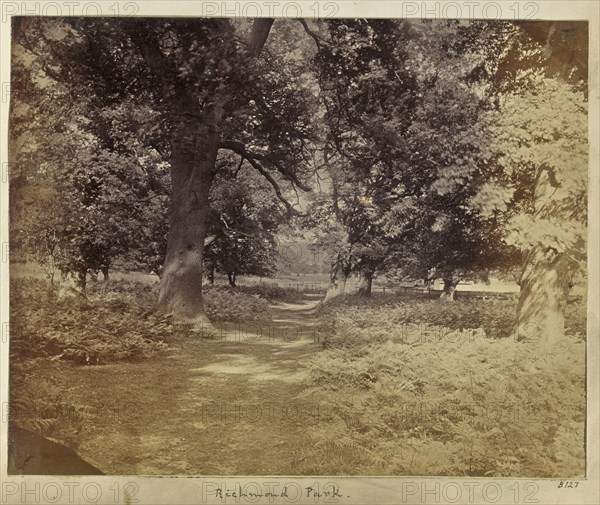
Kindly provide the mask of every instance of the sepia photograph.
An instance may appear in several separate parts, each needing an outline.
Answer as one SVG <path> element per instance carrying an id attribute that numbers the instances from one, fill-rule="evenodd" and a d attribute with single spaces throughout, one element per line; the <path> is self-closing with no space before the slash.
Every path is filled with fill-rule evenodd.
<path id="1" fill-rule="evenodd" d="M 591 166 L 589 101 L 599 91 L 590 87 L 590 27 L 588 20 L 369 17 L 181 16 L 176 12 L 162 16 L 15 14 L 10 18 L 10 50 L 3 49 L 10 71 L 5 169 L 8 246 L 3 249 L 3 298 L 9 319 L 1 346 L 8 363 L 8 388 L 3 397 L 5 478 L 16 484 L 21 476 L 266 476 L 329 477 L 314 485 L 202 485 L 201 503 L 342 503 L 353 498 L 336 477 L 450 477 L 460 479 L 509 479 L 516 487 L 514 503 L 534 503 L 536 479 L 550 479 L 557 493 L 580 486 L 590 475 L 588 444 L 599 442 L 589 425 L 589 361 L 597 372 L 597 357 L 589 354 L 588 318 L 597 328 L 597 285 L 590 286 L 589 250 L 598 244 L 588 233 Z M 105 503 L 160 503 L 133 499 L 139 485 L 133 481 L 101 495 Z M 431 503 L 422 488 L 403 485 L 397 503 Z M 40 503 L 7 483 L 3 498 Z M 441 503 L 458 503 L 454 490 L 443 489 Z M 495 502 L 488 488 L 479 503 Z M 79 503 L 95 503 L 88 489 Z M 465 487 L 460 503 L 473 503 Z"/>

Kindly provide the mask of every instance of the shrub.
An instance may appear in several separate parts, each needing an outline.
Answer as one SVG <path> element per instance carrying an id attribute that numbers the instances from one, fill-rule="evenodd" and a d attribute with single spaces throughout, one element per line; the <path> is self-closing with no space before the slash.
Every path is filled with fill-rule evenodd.
<path id="1" fill-rule="evenodd" d="M 281 302 L 292 303 L 297 301 L 303 298 L 302 294 L 296 290 L 282 287 L 275 285 L 266 283 L 257 284 L 244 286 L 238 286 L 236 289 L 244 293 L 252 295 L 257 295 L 271 303 Z"/>
<path id="2" fill-rule="evenodd" d="M 272 318 L 269 306 L 267 301 L 259 296 L 237 291 L 237 288 L 214 286 L 205 288 L 204 297 L 204 303 L 206 312 L 210 320 L 216 322 L 239 322 L 262 321 L 270 321 Z"/>
<path id="3" fill-rule="evenodd" d="M 12 279 L 11 284 L 10 325 L 10 422 L 51 437 L 56 436 L 73 448 L 81 442 L 80 435 L 88 430 L 95 416 L 88 405 L 79 405 L 64 395 L 64 391 L 55 378 L 60 375 L 57 367 L 81 365 L 100 365 L 121 361 L 136 361 L 151 358 L 165 351 L 180 332 L 180 328 L 172 324 L 168 318 L 153 314 L 150 310 L 155 299 L 150 290 L 155 288 L 138 283 L 117 282 L 90 284 L 87 299 L 82 297 L 59 299 L 48 292 L 45 281 L 31 279 Z M 43 366 L 45 381 L 40 381 L 37 375 Z"/>
<path id="4" fill-rule="evenodd" d="M 77 448 L 81 441 L 81 434 L 86 432 L 93 421 L 96 413 L 87 405 L 78 404 L 69 396 L 64 394 L 64 390 L 57 382 L 57 372 L 58 362 L 37 358 L 39 359 L 11 360 L 10 366 L 10 400 L 9 421 L 17 425 L 48 437 L 58 438 L 71 447 Z M 43 361 L 45 380 L 40 381 L 38 375 Z"/>
<path id="5" fill-rule="evenodd" d="M 11 282 L 11 330 L 10 349 L 12 359 L 44 357 L 73 361 L 82 364 L 100 364 L 117 361 L 131 361 L 149 358 L 166 349 L 167 343 L 174 335 L 174 329 L 168 318 L 150 312 L 147 307 L 136 302 L 135 297 L 113 297 L 114 291 L 93 294 L 87 299 L 82 297 L 63 299 L 58 299 L 48 294 L 44 282 L 35 280 L 20 280 Z"/>
<path id="6" fill-rule="evenodd" d="M 409 326 L 429 325 L 441 327 L 451 332 L 466 330 L 483 331 L 488 338 L 495 339 L 509 337 L 516 323 L 517 297 L 508 295 L 489 295 L 483 296 L 463 295 L 460 300 L 454 303 L 440 303 L 438 299 L 426 296 L 411 297 L 400 295 L 385 295 L 377 294 L 367 300 L 356 296 L 348 296 L 332 300 L 321 305 L 318 312 L 322 319 L 334 320 L 346 311 L 351 311 L 358 326 L 370 325 L 369 320 L 374 317 L 389 330 L 402 325 Z M 571 299 L 566 311 L 566 330 L 572 334 L 585 335 L 586 307 L 584 302 L 576 299 Z"/>

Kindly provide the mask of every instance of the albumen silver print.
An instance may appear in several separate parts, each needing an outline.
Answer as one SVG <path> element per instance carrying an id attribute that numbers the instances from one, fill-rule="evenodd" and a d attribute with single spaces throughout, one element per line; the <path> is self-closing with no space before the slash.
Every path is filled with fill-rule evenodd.
<path id="1" fill-rule="evenodd" d="M 572 9 L 543 2 L 373 2 L 370 8 L 345 2 L 172 2 L 97 3 L 7 2 L 2 7 L 2 381 L 2 503 L 595 503 L 598 498 L 598 29 L 595 2 L 572 2 Z"/>

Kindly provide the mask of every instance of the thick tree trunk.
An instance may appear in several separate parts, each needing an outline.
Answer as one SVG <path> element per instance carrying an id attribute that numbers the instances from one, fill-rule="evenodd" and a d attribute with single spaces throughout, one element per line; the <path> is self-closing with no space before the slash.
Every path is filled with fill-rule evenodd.
<path id="1" fill-rule="evenodd" d="M 526 256 L 520 282 L 520 295 L 517 310 L 517 325 L 515 329 L 515 338 L 520 341 L 538 341 L 549 344 L 559 341 L 564 335 L 565 313 L 572 274 L 576 263 L 573 256 L 558 251 L 551 246 L 539 245 L 530 250 Z M 553 170 L 543 169 L 538 174 L 535 190 L 535 213 L 542 219 L 564 218 L 564 211 L 552 204 L 554 195 L 561 186 Z M 575 246 L 575 250 L 586 250 L 582 243 L 580 248 Z"/>
<path id="2" fill-rule="evenodd" d="M 442 280 L 444 281 L 444 286 L 440 298 L 441 301 L 446 301 L 450 302 L 454 301 L 454 294 L 459 281 L 452 278 L 446 278 Z"/>
<path id="3" fill-rule="evenodd" d="M 571 260 L 564 254 L 558 254 L 551 248 L 544 249 L 538 248 L 528 254 L 522 276 L 520 294 L 517 312 L 517 326 L 515 330 L 515 336 L 517 340 L 550 343 L 558 342 L 564 335 L 565 311 L 570 287 L 571 271 Z"/>
<path id="4" fill-rule="evenodd" d="M 361 275 L 357 292 L 358 296 L 363 297 L 370 297 L 372 293 L 373 272 L 369 271 L 364 271 Z"/>
<path id="5" fill-rule="evenodd" d="M 202 270 L 204 245 L 209 207 L 209 193 L 214 175 L 219 139 L 217 126 L 221 115 L 218 104 L 205 111 L 201 118 L 189 113 L 198 109 L 197 99 L 179 89 L 178 101 L 175 105 L 175 116 L 178 126 L 173 130 L 171 166 L 172 196 L 166 257 L 162 273 L 157 309 L 173 315 L 178 319 L 204 325 L 210 324 L 204 309 L 202 297 Z"/>
<path id="6" fill-rule="evenodd" d="M 109 280 L 109 267 L 107 266 L 103 266 L 101 269 L 101 271 L 103 275 L 103 280 L 104 282 L 108 282 Z"/>
<path id="7" fill-rule="evenodd" d="M 341 275 L 334 280 L 335 281 L 330 281 L 330 284 L 326 293 L 325 300 L 326 301 L 336 298 L 345 294 L 345 290 L 347 278 Z"/>

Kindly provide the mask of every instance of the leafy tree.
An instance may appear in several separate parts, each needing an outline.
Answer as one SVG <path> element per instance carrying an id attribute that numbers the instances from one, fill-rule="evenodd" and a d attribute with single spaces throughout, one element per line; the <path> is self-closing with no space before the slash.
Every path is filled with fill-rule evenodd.
<path id="1" fill-rule="evenodd" d="M 42 178 L 40 174 L 31 175 L 29 182 L 13 186 L 13 236 L 22 240 L 25 251 L 31 253 L 46 269 L 52 284 L 55 270 L 59 270 L 64 277 L 72 273 L 76 275 L 78 287 L 84 291 L 88 271 L 103 271 L 106 281 L 109 268 L 115 259 L 129 254 L 142 243 L 147 243 L 144 224 L 140 219 L 147 208 L 143 202 L 154 197 L 148 187 L 148 178 L 138 161 L 111 153 L 102 152 L 96 154 L 79 149 L 77 158 L 64 163 L 61 167 L 52 169 L 53 179 Z"/>
<path id="2" fill-rule="evenodd" d="M 100 138 L 89 131 L 91 109 L 87 100 L 73 102 L 69 86 L 49 77 L 41 63 L 22 45 L 16 44 L 13 51 L 13 77 L 16 90 L 12 97 L 11 136 L 11 239 L 23 244 L 24 253 L 29 253 L 46 268 L 51 284 L 57 269 L 64 276 L 75 274 L 80 288 L 84 288 L 88 271 L 95 272 L 102 270 L 107 280 L 109 268 L 115 259 L 132 263 L 134 251 L 143 256 L 142 249 L 152 247 L 148 234 L 164 224 L 165 195 L 168 191 L 165 165 L 160 154 L 154 150 L 145 151 L 139 146 L 129 149 L 107 149 Z M 124 114 L 143 116 L 147 111 L 124 111 L 118 108 L 110 111 L 111 127 L 117 130 Z M 126 144 L 126 140 L 122 134 L 121 143 Z"/>
<path id="3" fill-rule="evenodd" d="M 586 89 L 587 61 L 584 54 L 587 41 L 587 30 L 582 23 L 537 22 L 533 23 L 506 23 L 501 26 L 500 49 L 495 51 L 493 61 L 480 67 L 479 77 L 487 106 L 481 110 L 472 130 L 478 138 L 480 163 L 473 179 L 468 183 L 472 189 L 464 209 L 480 223 L 489 223 L 488 231 L 481 239 L 486 266 L 508 274 L 514 269 L 514 265 L 524 261 L 524 268 L 519 280 L 521 287 L 516 334 L 521 338 L 525 335 L 553 335 L 559 338 L 563 334 L 566 299 L 575 266 L 583 264 L 586 228 L 585 212 L 587 147 L 586 138 Z M 562 244 L 562 248 L 554 248 L 557 241 Z"/>
<path id="4" fill-rule="evenodd" d="M 498 108 L 489 118 L 494 134 L 490 150 L 504 154 L 498 161 L 503 170 L 487 189 L 487 193 L 511 195 L 510 206 L 519 212 L 512 212 L 504 230 L 506 241 L 523 251 L 525 259 L 522 273 L 516 332 L 520 339 L 528 336 L 543 337 L 550 341 L 560 339 L 564 334 L 564 315 L 568 295 L 574 276 L 585 269 L 587 236 L 587 169 L 588 159 L 587 130 L 587 91 L 583 78 L 587 73 L 587 59 L 581 57 L 582 48 L 586 48 L 587 31 L 581 23 L 547 23 L 533 27 L 526 25 L 520 45 L 531 48 L 529 59 L 519 58 L 515 65 L 515 80 L 504 84 L 506 91 L 500 98 Z M 484 193 L 480 198 L 483 211 L 488 213 L 494 201 Z M 544 45 L 540 45 L 540 33 L 545 33 Z"/>
<path id="5" fill-rule="evenodd" d="M 399 272 L 402 277 L 421 278 L 444 277 L 446 281 L 445 295 L 452 300 L 454 288 L 461 277 L 486 276 L 489 269 L 507 262 L 513 251 L 502 244 L 495 219 L 481 219 L 467 204 L 483 181 L 480 167 L 488 162 L 481 151 L 487 140 L 478 123 L 478 117 L 485 108 L 486 91 L 481 70 L 488 58 L 501 52 L 502 45 L 495 39 L 506 39 L 504 24 L 493 30 L 483 23 L 465 24 L 451 21 L 412 23 L 389 21 L 342 20 L 328 25 L 332 44 L 320 49 L 318 61 L 332 155 L 327 161 L 332 180 L 331 192 L 338 219 L 347 231 L 354 255 L 353 269 L 361 276 L 360 293 L 368 295 L 373 276 L 378 270 Z"/>
<path id="6" fill-rule="evenodd" d="M 414 76 L 406 64 L 407 58 L 406 47 L 411 35 L 410 24 L 393 20 L 334 20 L 323 27 L 316 60 L 318 76 L 324 105 L 327 136 L 324 161 L 331 181 L 332 212 L 342 229 L 332 236 L 340 239 L 328 242 L 327 249 L 332 254 L 331 271 L 331 287 L 327 297 L 342 294 L 346 279 L 352 271 L 357 270 L 364 281 L 360 289 L 362 294 L 369 295 L 372 279 L 385 257 L 388 244 L 370 204 L 381 190 L 381 182 L 391 171 L 406 129 L 410 123 L 416 100 Z M 338 275 L 343 276 L 338 283 Z"/>
<path id="7" fill-rule="evenodd" d="M 336 205 L 337 198 L 332 198 L 330 194 L 326 192 L 313 195 L 309 204 L 307 212 L 300 221 L 300 226 L 306 230 L 311 230 L 311 241 L 309 247 L 314 256 L 329 265 L 329 284 L 326 294 L 325 300 L 330 300 L 336 297 L 344 295 L 347 281 L 353 270 L 353 247 L 346 229 L 341 222 L 339 216 L 340 212 Z M 332 194 L 336 194 L 335 188 Z M 331 174 L 331 167 L 328 167 Z M 338 187 L 333 183 L 334 188 Z"/>
<path id="8" fill-rule="evenodd" d="M 217 177 L 211 190 L 210 203 L 209 233 L 216 238 L 207 248 L 205 259 L 209 274 L 214 275 L 214 269 L 226 275 L 231 286 L 235 288 L 237 276 L 254 275 L 262 277 L 272 277 L 276 274 L 277 251 L 276 232 L 286 216 L 282 214 L 277 203 L 272 197 L 272 192 L 264 179 L 242 163 L 235 170 L 221 171 Z"/>
<path id="9" fill-rule="evenodd" d="M 492 36 L 502 39 L 504 24 L 491 29 L 487 23 L 464 24 L 450 21 L 417 23 L 415 39 L 411 45 L 411 65 L 415 65 L 420 99 L 413 116 L 413 122 L 405 139 L 407 150 L 402 160 L 397 161 L 395 173 L 386 179 L 386 194 L 376 201 L 386 232 L 396 238 L 398 246 L 391 259 L 401 276 L 429 281 L 439 278 L 445 280 L 441 299 L 453 300 L 455 287 L 461 279 L 487 279 L 491 269 L 504 268 L 516 259 L 515 251 L 502 242 L 499 221 L 495 215 L 484 216 L 472 209 L 471 200 L 486 181 L 488 166 L 495 161 L 487 149 L 489 133 L 478 118 L 490 107 L 487 81 L 477 70 L 499 52 L 496 38 L 490 43 Z"/>
<path id="10" fill-rule="evenodd" d="M 168 155 L 171 172 L 171 200 L 167 248 L 158 303 L 159 309 L 193 321 L 208 322 L 203 307 L 201 290 L 204 241 L 209 210 L 208 202 L 211 184 L 216 174 L 217 153 L 223 149 L 231 150 L 245 159 L 271 183 L 280 201 L 291 211 L 292 207 L 284 196 L 280 181 L 307 190 L 298 167 L 305 163 L 306 145 L 310 140 L 311 93 L 302 91 L 303 78 L 298 65 L 283 59 L 274 45 L 269 51 L 262 52 L 274 20 L 260 19 L 251 24 L 224 19 L 191 20 L 185 19 L 130 19 L 110 20 L 87 18 L 61 19 L 40 19 L 18 18 L 13 31 L 15 43 L 26 48 L 42 69 L 46 78 L 69 84 L 72 94 L 87 94 L 92 84 L 95 93 L 88 106 L 99 111 L 90 127 L 108 149 L 120 151 L 148 145 Z M 134 111 L 142 108 L 152 111 L 145 122 L 133 113 L 120 115 L 121 123 L 114 125 L 106 111 Z M 135 132 L 140 129 L 131 126 L 142 127 L 148 135 L 140 142 L 131 134 L 122 143 L 118 134 L 124 131 Z M 279 181 L 273 176 L 280 173 Z"/>

